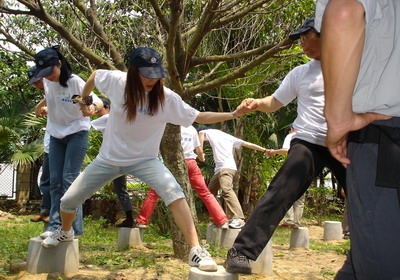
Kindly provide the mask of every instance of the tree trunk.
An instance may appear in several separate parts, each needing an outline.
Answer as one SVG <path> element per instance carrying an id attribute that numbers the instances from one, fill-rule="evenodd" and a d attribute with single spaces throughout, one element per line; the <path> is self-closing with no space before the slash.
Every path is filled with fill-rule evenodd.
<path id="1" fill-rule="evenodd" d="M 180 126 L 169 124 L 167 124 L 161 144 L 161 153 L 165 164 L 172 173 L 182 188 L 186 196 L 196 228 L 197 228 L 197 216 L 191 187 L 188 179 L 187 166 L 184 160 L 181 144 L 180 133 Z M 181 259 L 186 259 L 190 249 L 183 235 L 177 226 L 173 221 L 172 214 L 170 212 L 169 217 L 171 221 L 174 254 Z"/>

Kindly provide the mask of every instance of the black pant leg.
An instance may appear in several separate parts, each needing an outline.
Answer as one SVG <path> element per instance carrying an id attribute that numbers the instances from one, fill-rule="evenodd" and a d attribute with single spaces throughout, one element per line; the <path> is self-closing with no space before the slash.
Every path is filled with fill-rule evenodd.
<path id="1" fill-rule="evenodd" d="M 315 145 L 295 138 L 291 143 L 291 147 L 287 158 L 285 162 L 273 179 L 264 195 L 258 203 L 243 228 L 234 242 L 233 246 L 252 260 L 256 260 L 270 239 L 277 226 L 287 211 L 300 196 L 304 194 L 307 189 L 316 176 L 321 172 L 324 166 L 323 159 L 321 156 L 321 146 Z"/>

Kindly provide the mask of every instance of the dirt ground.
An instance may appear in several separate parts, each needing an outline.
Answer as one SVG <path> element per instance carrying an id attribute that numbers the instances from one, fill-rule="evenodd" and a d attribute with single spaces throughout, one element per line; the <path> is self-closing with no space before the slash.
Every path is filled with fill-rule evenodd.
<path id="1" fill-rule="evenodd" d="M 257 280 L 261 279 L 270 280 L 295 280 L 332 279 L 335 273 L 343 264 L 345 257 L 334 252 L 319 251 L 307 249 L 289 249 L 289 244 L 273 244 L 273 275 L 269 276 L 261 275 L 251 275 L 247 276 L 241 275 L 237 279 L 248 280 Z M 5 278 L 7 280 L 15 279 L 26 280 L 51 280 L 72 279 L 79 280 L 96 279 L 119 280 L 139 280 L 146 279 L 151 280 L 188 279 L 190 267 L 182 261 L 172 256 L 164 255 L 160 255 L 158 259 L 156 268 L 149 269 L 145 268 L 133 269 L 125 269 L 116 271 L 104 270 L 103 268 L 90 265 L 81 264 L 79 272 L 75 274 L 68 275 L 57 273 L 30 274 L 25 271 L 25 263 L 16 264 L 13 268 L 14 274 Z M 315 225 L 306 225 L 309 229 L 309 234 L 310 240 L 322 240 L 323 234 L 323 228 Z M 223 265 L 224 259 L 215 259 L 219 265 Z M 148 246 L 138 249 L 143 251 L 150 250 Z M 343 241 L 332 241 L 335 242 L 345 242 Z"/>

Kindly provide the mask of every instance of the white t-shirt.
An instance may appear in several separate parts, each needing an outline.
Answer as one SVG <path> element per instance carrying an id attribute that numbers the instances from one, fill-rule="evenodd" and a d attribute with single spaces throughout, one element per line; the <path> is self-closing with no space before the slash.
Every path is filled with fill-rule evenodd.
<path id="1" fill-rule="evenodd" d="M 73 104 L 71 99 L 73 95 L 81 95 L 85 83 L 81 78 L 74 74 L 73 74 L 67 82 L 68 87 L 64 87 L 59 84 L 59 82 L 53 82 L 43 78 L 44 89 L 48 111 L 48 114 L 46 130 L 51 136 L 61 139 L 67 136 L 80 131 L 90 129 L 90 118 L 82 115 L 79 104 Z M 100 99 L 95 94 L 91 93 L 95 101 Z"/>
<path id="2" fill-rule="evenodd" d="M 45 153 L 49 153 L 50 138 L 50 134 L 47 131 L 47 129 L 44 136 L 44 151 Z"/>
<path id="3" fill-rule="evenodd" d="M 285 106 L 296 98 L 297 98 L 297 117 L 292 125 L 296 130 L 295 138 L 297 138 L 318 145 L 325 146 L 325 141 L 327 130 L 326 120 L 323 113 L 325 100 L 324 95 L 324 85 L 320 61 L 312 60 L 311 61 L 303 65 L 297 67 L 290 71 L 284 79 L 279 87 L 272 96 L 274 97 Z"/>
<path id="4" fill-rule="evenodd" d="M 123 106 L 125 102 L 124 93 L 127 73 L 122 71 L 96 70 L 95 84 L 96 88 L 103 92 L 108 96 L 113 107 L 110 111 L 101 147 L 97 159 L 116 166 L 128 166 L 133 165 L 145 160 L 154 159 L 158 157 L 160 143 L 165 129 L 166 123 L 171 123 L 176 125 L 187 126 L 191 125 L 197 117 L 200 112 L 182 101 L 181 97 L 170 89 L 164 87 L 165 100 L 163 108 L 160 108 L 157 114 L 152 116 L 149 115 L 147 106 L 137 109 L 136 119 L 131 123 L 126 120 L 127 115 Z"/>
<path id="5" fill-rule="evenodd" d="M 400 58 L 400 22 L 398 16 L 400 13 L 400 1 L 396 0 L 357 0 L 363 5 L 365 13 L 365 41 L 358 78 L 355 87 L 352 100 L 353 111 L 357 113 L 373 112 L 398 117 L 400 117 L 400 96 L 399 92 L 400 86 L 399 64 Z M 320 28 L 324 9 L 329 0 L 318 0 L 315 20 L 317 28 Z"/>
<path id="6" fill-rule="evenodd" d="M 205 133 L 205 138 L 210 144 L 212 148 L 213 152 L 213 156 L 215 164 L 214 172 L 217 173 L 223 168 L 234 170 L 237 170 L 236 163 L 234 159 L 233 152 L 233 148 L 240 149 L 242 144 L 244 141 L 240 139 L 219 130 L 215 129 L 208 129 L 201 131 Z"/>
<path id="7" fill-rule="evenodd" d="M 192 125 L 188 127 L 181 127 L 181 144 L 183 151 L 185 160 L 186 159 L 195 159 L 198 157 L 197 156 L 194 151 L 195 148 L 200 146 L 200 142 L 199 139 L 198 134 L 195 128 Z"/>
<path id="8" fill-rule="evenodd" d="M 285 138 L 282 146 L 282 149 L 290 149 L 290 145 L 291 141 L 293 138 L 293 137 L 296 133 L 294 131 L 293 133 L 289 133 Z"/>
<path id="9" fill-rule="evenodd" d="M 103 133 L 104 133 L 106 127 L 107 121 L 109 117 L 109 114 L 106 114 L 96 119 L 91 121 L 91 125 L 94 129 Z"/>

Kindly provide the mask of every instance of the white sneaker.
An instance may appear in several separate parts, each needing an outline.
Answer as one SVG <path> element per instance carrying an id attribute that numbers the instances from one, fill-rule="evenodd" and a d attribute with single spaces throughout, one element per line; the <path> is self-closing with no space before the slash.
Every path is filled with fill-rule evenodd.
<path id="1" fill-rule="evenodd" d="M 230 223 L 226 222 L 225 223 L 219 226 L 218 227 L 222 229 L 228 229 L 229 228 L 229 224 Z"/>
<path id="2" fill-rule="evenodd" d="M 51 231 L 46 231 L 44 232 L 39 235 L 41 239 L 45 239 L 50 236 L 50 234 L 53 232 Z"/>
<path id="3" fill-rule="evenodd" d="M 145 224 L 139 223 L 138 221 L 134 220 L 135 227 L 138 228 L 147 228 L 147 225 Z"/>
<path id="4" fill-rule="evenodd" d="M 59 228 L 53 232 L 41 243 L 42 247 L 49 248 L 57 246 L 60 242 L 68 241 L 72 241 L 74 238 L 74 232 L 72 228 L 67 232 L 61 230 L 63 229 Z"/>
<path id="5" fill-rule="evenodd" d="M 198 267 L 200 270 L 207 271 L 217 271 L 218 269 L 217 265 L 214 261 L 211 256 L 203 246 L 197 246 L 190 249 L 189 258 L 189 265 Z"/>
<path id="6" fill-rule="evenodd" d="M 246 224 L 245 223 L 244 219 L 240 218 L 234 218 L 236 219 L 232 219 L 229 224 L 229 227 L 235 229 L 239 229 L 244 228 L 242 227 Z"/>

